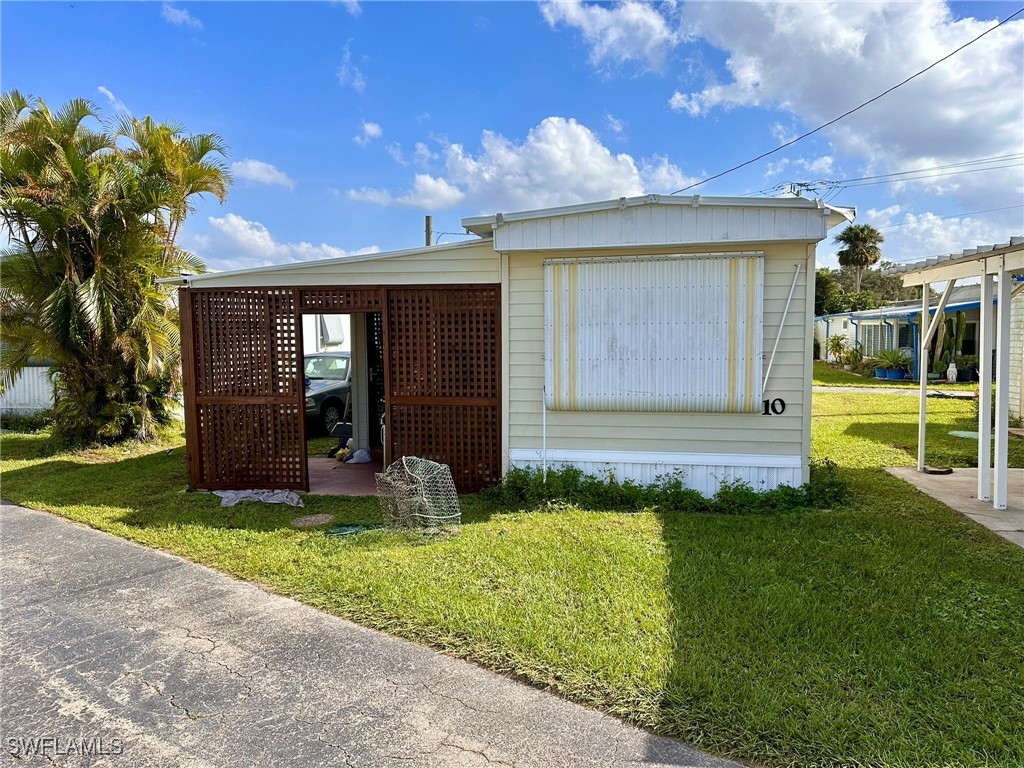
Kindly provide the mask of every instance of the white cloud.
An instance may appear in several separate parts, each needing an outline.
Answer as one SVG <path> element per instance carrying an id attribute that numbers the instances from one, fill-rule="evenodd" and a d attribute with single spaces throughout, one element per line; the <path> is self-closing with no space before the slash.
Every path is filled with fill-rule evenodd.
<path id="1" fill-rule="evenodd" d="M 102 85 L 97 87 L 97 91 L 107 98 L 115 112 L 124 114 L 131 115 L 130 109 L 126 106 L 124 102 L 117 98 L 109 89 Z"/>
<path id="2" fill-rule="evenodd" d="M 676 91 L 669 106 L 695 116 L 736 107 L 763 107 L 787 110 L 807 128 L 824 123 L 937 60 L 995 24 L 973 18 L 955 19 L 945 3 L 749 3 L 689 3 L 682 9 L 688 33 L 726 52 L 729 80 L 688 92 Z M 1018 152 L 1024 143 L 1024 20 L 1006 24 L 917 79 L 822 132 L 840 155 L 863 157 L 878 172 L 902 170 Z M 914 189 L 951 197 L 972 209 L 995 207 L 1024 193 L 1019 167 L 912 183 Z M 793 130 L 773 126 L 776 139 L 792 138 Z"/>
<path id="3" fill-rule="evenodd" d="M 637 161 L 627 153 L 612 154 L 590 129 L 571 118 L 549 117 L 533 128 L 522 142 L 517 142 L 491 131 L 483 131 L 479 152 L 468 151 L 462 144 L 448 143 L 443 154 L 447 176 L 440 178 L 418 173 L 409 192 L 397 197 L 382 188 L 350 189 L 347 194 L 352 199 L 386 205 L 395 203 L 436 209 L 453 206 L 467 199 L 478 209 L 487 211 L 520 210 L 637 195 L 647 192 L 669 193 L 694 181 L 665 157 L 657 155 Z"/>
<path id="4" fill-rule="evenodd" d="M 347 192 L 349 199 L 386 206 L 394 204 L 422 208 L 426 210 L 442 210 L 458 204 L 465 199 L 465 193 L 442 178 L 436 178 L 427 174 L 416 174 L 410 190 L 402 196 L 393 196 L 385 189 L 371 188 L 352 189 Z"/>
<path id="5" fill-rule="evenodd" d="M 584 4 L 579 0 L 544 0 L 541 4 L 542 15 L 553 29 L 562 24 L 579 31 L 589 46 L 591 63 L 595 66 L 636 62 L 651 70 L 660 71 L 667 55 L 681 39 L 680 31 L 673 27 L 674 3 L 662 4 L 663 13 L 647 3 L 634 0 L 623 0 L 613 5 Z"/>
<path id="6" fill-rule="evenodd" d="M 416 142 L 413 157 L 415 162 L 422 166 L 426 166 L 429 162 L 438 158 L 437 153 L 432 152 L 426 143 L 422 142 Z"/>
<path id="7" fill-rule="evenodd" d="M 361 146 L 365 146 L 371 142 L 382 137 L 383 131 L 380 125 L 374 122 L 363 120 L 361 133 L 353 138 L 353 141 Z"/>
<path id="8" fill-rule="evenodd" d="M 342 63 L 336 71 L 337 78 L 342 87 L 350 87 L 357 93 L 361 94 L 365 91 L 367 83 L 366 79 L 361 70 L 352 62 L 351 38 L 346 43 L 343 49 L 343 54 Z"/>
<path id="9" fill-rule="evenodd" d="M 361 13 L 362 9 L 358 0 L 337 0 L 337 3 L 342 5 L 353 17 L 358 17 Z"/>
<path id="10" fill-rule="evenodd" d="M 794 139 L 799 135 L 795 129 L 791 126 L 788 127 L 777 121 L 770 126 L 771 135 L 777 140 L 780 145 L 788 143 Z"/>
<path id="11" fill-rule="evenodd" d="M 619 136 L 623 136 L 626 125 L 625 121 L 615 116 L 610 112 L 606 112 L 605 118 L 609 129 L 613 133 Z"/>
<path id="12" fill-rule="evenodd" d="M 949 253 L 958 253 L 967 248 L 1008 240 L 1011 235 L 1020 232 L 1019 222 L 1013 225 L 1013 215 L 997 220 L 982 216 L 959 215 L 944 217 L 930 211 L 919 213 L 905 210 L 904 206 L 896 204 L 880 209 L 870 209 L 860 213 L 856 222 L 869 224 L 879 229 L 885 238 L 882 248 L 882 260 L 901 262 L 911 261 Z M 819 266 L 837 267 L 836 247 L 829 239 L 820 245 L 817 260 Z M 993 221 L 1000 221 L 994 226 Z"/>
<path id="13" fill-rule="evenodd" d="M 833 173 L 834 157 L 825 155 L 812 160 L 802 158 L 797 161 L 797 164 L 813 174 L 828 176 Z"/>
<path id="14" fill-rule="evenodd" d="M 186 9 L 176 7 L 170 1 L 162 3 L 161 16 L 168 22 L 176 26 L 184 26 L 196 29 L 202 29 L 203 25 L 201 21 L 189 13 Z"/>
<path id="15" fill-rule="evenodd" d="M 398 142 L 393 142 L 386 147 L 386 150 L 395 162 L 401 165 L 406 166 L 414 164 L 425 169 L 431 162 L 440 156 L 431 150 L 425 142 L 416 142 L 412 156 L 406 155 L 401 146 Z"/>
<path id="16" fill-rule="evenodd" d="M 282 186 L 293 190 L 296 185 L 293 179 L 270 163 L 252 159 L 243 159 L 232 164 L 231 169 L 232 174 L 237 178 L 261 184 Z"/>
<path id="17" fill-rule="evenodd" d="M 375 245 L 350 251 L 323 243 L 316 245 L 307 242 L 283 243 L 276 241 L 265 225 L 228 212 L 224 217 L 208 217 L 210 228 L 208 233 L 187 238 L 185 245 L 205 259 L 209 268 L 220 270 L 270 265 L 379 252 L 379 247 Z"/>

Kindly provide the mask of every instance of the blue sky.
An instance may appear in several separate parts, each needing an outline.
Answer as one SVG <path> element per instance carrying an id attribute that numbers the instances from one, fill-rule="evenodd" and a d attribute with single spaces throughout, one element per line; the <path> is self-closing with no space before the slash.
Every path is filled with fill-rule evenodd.
<path id="1" fill-rule="evenodd" d="M 2 8 L 2 84 L 42 98 L 53 107 L 78 95 L 93 99 L 109 117 L 120 111 L 181 122 L 192 132 L 217 132 L 230 146 L 235 183 L 225 205 L 204 201 L 187 224 L 182 243 L 220 269 L 420 245 L 425 213 L 433 214 L 436 232 L 458 233 L 461 217 L 651 192 L 667 193 L 757 155 L 839 114 L 929 64 L 1017 10 L 1011 3 L 614 3 L 356 3 L 3 2 Z M 1021 16 L 902 89 L 829 129 L 750 167 L 699 187 L 700 194 L 743 195 L 794 182 L 835 181 L 941 166 L 931 179 L 846 187 L 833 202 L 859 207 L 859 220 L 883 228 L 888 258 L 909 259 L 1004 240 L 1024 229 L 1024 23 Z M 822 244 L 818 262 L 833 264 L 831 245 Z"/>

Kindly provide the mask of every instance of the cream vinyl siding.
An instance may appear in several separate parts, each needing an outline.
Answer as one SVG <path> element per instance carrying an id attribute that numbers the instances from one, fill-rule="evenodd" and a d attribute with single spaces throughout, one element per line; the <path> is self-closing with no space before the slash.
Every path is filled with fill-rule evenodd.
<path id="1" fill-rule="evenodd" d="M 549 450 L 583 450 L 606 449 L 662 453 L 688 452 L 804 456 L 810 426 L 804 419 L 805 406 L 809 407 L 810 388 L 807 384 L 810 336 L 806 262 L 814 250 L 801 243 L 759 246 L 764 255 L 763 342 L 765 357 L 760 367 L 763 376 L 793 280 L 795 266 L 800 265 L 800 273 L 787 320 L 763 399 L 785 399 L 786 409 L 783 415 L 709 413 L 571 412 L 547 411 L 547 444 Z M 544 259 L 553 255 L 535 252 L 508 254 L 508 407 L 509 411 L 508 450 L 539 449 L 542 443 L 542 398 L 545 379 L 544 340 Z M 588 257 L 622 257 L 622 252 L 588 253 Z"/>
<path id="2" fill-rule="evenodd" d="M 209 274 L 196 277 L 191 282 L 192 287 L 317 286 L 476 284 L 494 284 L 500 281 L 499 257 L 489 239 L 469 243 L 418 249 L 413 251 L 336 259 L 300 263 L 266 270 L 252 270 L 237 274 Z"/>
<path id="3" fill-rule="evenodd" d="M 548 409 L 564 411 L 709 412 L 751 413 L 761 411 L 762 298 L 763 258 L 759 251 L 675 256 L 550 260 L 545 262 L 546 393 Z"/>

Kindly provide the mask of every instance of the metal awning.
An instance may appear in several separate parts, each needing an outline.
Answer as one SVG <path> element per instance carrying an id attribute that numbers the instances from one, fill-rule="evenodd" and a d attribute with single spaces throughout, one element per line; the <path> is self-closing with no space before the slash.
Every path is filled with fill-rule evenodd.
<path id="1" fill-rule="evenodd" d="M 921 322 L 918 470 L 925 471 L 928 345 L 937 327 L 937 321 L 958 279 L 977 278 L 981 280 L 979 359 L 978 483 L 977 499 L 991 501 L 995 509 L 1007 508 L 1010 330 L 1011 292 L 1014 277 L 1024 274 L 1024 235 L 1009 238 L 1009 242 L 979 247 L 903 265 L 887 272 L 902 275 L 904 286 L 922 286 L 922 317 L 928 314 L 930 285 L 939 282 L 947 282 L 935 315 L 929 323 Z M 989 416 L 991 408 L 992 352 L 995 348 L 995 434 L 994 457 L 991 444 L 993 426 Z M 993 313 L 993 294 L 995 298 L 995 309 Z"/>

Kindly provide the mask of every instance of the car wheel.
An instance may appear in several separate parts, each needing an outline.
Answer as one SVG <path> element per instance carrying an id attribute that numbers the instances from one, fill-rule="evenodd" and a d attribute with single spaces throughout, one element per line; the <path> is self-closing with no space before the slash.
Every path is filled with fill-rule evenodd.
<path id="1" fill-rule="evenodd" d="M 325 430 L 329 434 L 336 424 L 341 421 L 341 408 L 339 403 L 335 401 L 331 401 L 324 406 L 321 412 L 321 419 Z"/>

